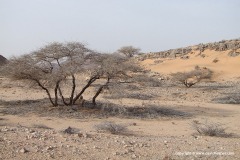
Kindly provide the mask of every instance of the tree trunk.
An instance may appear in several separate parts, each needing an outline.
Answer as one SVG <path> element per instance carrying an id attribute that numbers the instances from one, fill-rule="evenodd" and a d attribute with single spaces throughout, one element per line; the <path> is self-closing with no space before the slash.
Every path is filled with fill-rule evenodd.
<path id="1" fill-rule="evenodd" d="M 105 87 L 107 87 L 110 81 L 110 79 L 108 76 L 107 81 L 107 82 L 98 89 L 98 90 L 92 99 L 92 103 L 93 103 L 95 107 L 96 105 L 96 99 Z"/>
<path id="2" fill-rule="evenodd" d="M 90 87 L 91 84 L 98 79 L 99 79 L 99 76 L 95 76 L 91 78 L 90 79 L 87 84 L 83 87 L 79 94 L 73 99 L 73 104 L 77 103 L 76 102 L 85 91 L 88 87 Z"/>
<path id="3" fill-rule="evenodd" d="M 55 106 L 58 106 L 58 91 L 59 85 L 61 81 L 60 79 L 59 81 L 57 81 L 54 91 L 55 95 Z"/>
<path id="4" fill-rule="evenodd" d="M 51 95 L 48 89 L 41 84 L 39 80 L 35 79 L 33 79 L 38 85 L 39 86 L 44 90 L 45 90 L 52 105 L 55 106 L 56 106 L 52 99 Z"/>
<path id="5" fill-rule="evenodd" d="M 65 106 L 66 105 L 67 107 L 68 103 L 66 102 L 61 90 L 60 85 L 59 84 L 58 90 L 62 100 Z"/>
<path id="6" fill-rule="evenodd" d="M 76 86 L 76 81 L 75 83 L 76 80 L 74 75 L 72 73 L 71 77 L 72 75 L 72 92 L 71 93 L 69 105 L 73 105 L 73 100 Z"/>

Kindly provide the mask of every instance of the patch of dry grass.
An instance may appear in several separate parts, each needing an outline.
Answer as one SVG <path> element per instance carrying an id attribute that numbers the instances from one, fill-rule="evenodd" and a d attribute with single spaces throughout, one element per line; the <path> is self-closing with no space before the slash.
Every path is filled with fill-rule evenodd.
<path id="1" fill-rule="evenodd" d="M 191 125 L 192 125 L 193 129 L 195 129 L 196 130 L 198 134 L 207 136 L 218 137 L 226 137 L 224 138 L 231 137 L 235 137 L 236 135 L 232 133 L 227 133 L 226 131 L 226 127 L 225 129 L 224 124 L 212 122 L 209 122 L 207 121 L 203 123 L 201 123 L 197 121 L 193 121 Z"/>
<path id="2" fill-rule="evenodd" d="M 112 134 L 123 134 L 127 132 L 128 130 L 126 126 L 119 124 L 114 123 L 116 122 L 102 122 L 102 123 L 95 125 L 96 130 L 101 131 L 108 132 Z"/>

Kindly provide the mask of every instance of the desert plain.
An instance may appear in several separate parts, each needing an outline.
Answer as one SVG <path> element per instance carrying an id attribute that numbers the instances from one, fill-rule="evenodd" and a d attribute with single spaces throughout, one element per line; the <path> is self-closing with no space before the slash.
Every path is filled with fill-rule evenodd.
<path id="1" fill-rule="evenodd" d="M 156 53 L 151 53 L 137 57 L 139 64 L 151 71 L 151 76 L 159 78 L 160 86 L 145 86 L 144 89 L 137 89 L 133 88 L 128 90 L 130 96 L 120 96 L 113 98 L 109 98 L 109 93 L 101 94 L 97 103 L 112 108 L 111 113 L 103 109 L 93 109 L 84 107 L 80 110 L 76 111 L 68 107 L 53 107 L 49 104 L 46 94 L 38 88 L 18 81 L 14 81 L 4 77 L 0 77 L 0 159 L 4 160 L 9 159 L 22 160 L 29 159 L 77 159 L 106 160 L 129 159 L 158 160 L 183 159 L 211 159 L 227 160 L 240 159 L 240 85 L 240 58 L 239 49 L 233 50 L 236 54 L 232 57 L 229 53 L 233 51 L 227 48 L 219 49 L 212 49 L 207 47 L 203 50 L 197 46 L 192 46 L 192 51 L 180 56 L 168 56 L 163 57 Z M 213 71 L 213 75 L 211 79 L 203 80 L 189 88 L 180 83 L 173 81 L 171 77 L 171 73 L 182 72 L 187 72 L 191 70 L 196 66 L 205 67 Z M 207 135 L 199 133 L 194 125 L 210 125 L 207 127 L 218 127 L 224 130 L 224 135 Z M 99 130 L 97 126 L 100 124 L 110 123 L 108 122 L 123 126 L 125 130 L 115 133 Z M 91 86 L 84 97 L 87 101 L 90 96 L 94 88 Z M 134 107 L 142 110 L 133 113 L 125 108 L 132 108 L 132 112 L 135 112 Z M 119 107 L 114 112 L 114 106 Z M 124 112 L 130 112 L 126 115 Z M 82 81 L 84 84 L 84 77 Z"/>

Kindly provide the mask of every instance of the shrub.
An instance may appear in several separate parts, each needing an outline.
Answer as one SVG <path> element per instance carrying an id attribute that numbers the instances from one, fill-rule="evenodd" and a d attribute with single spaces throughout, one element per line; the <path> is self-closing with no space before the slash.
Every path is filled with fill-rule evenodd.
<path id="1" fill-rule="evenodd" d="M 171 75 L 173 79 L 173 80 L 178 81 L 185 85 L 185 86 L 189 88 L 190 87 L 194 85 L 204 79 L 211 79 L 212 75 L 213 72 L 209 69 L 205 68 L 195 67 L 195 69 L 191 71 L 187 72 L 179 72 L 171 74 Z"/>
<path id="2" fill-rule="evenodd" d="M 109 132 L 112 134 L 122 134 L 126 132 L 127 131 L 127 127 L 123 125 L 117 124 L 113 122 L 104 122 L 102 123 L 101 123 L 95 126 L 95 127 L 98 131 L 102 131 Z"/>
<path id="3" fill-rule="evenodd" d="M 224 124 L 211 122 L 199 123 L 198 121 L 194 121 L 192 122 L 192 126 L 198 133 L 198 134 L 207 136 L 224 137 L 232 137 L 235 135 L 232 133 L 226 133 L 226 128 L 222 127 L 224 126 Z"/>

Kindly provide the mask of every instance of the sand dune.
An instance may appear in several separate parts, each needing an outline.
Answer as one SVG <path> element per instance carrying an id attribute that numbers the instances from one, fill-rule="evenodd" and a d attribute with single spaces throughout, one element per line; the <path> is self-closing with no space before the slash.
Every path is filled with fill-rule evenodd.
<path id="1" fill-rule="evenodd" d="M 218 51 L 210 50 L 208 49 L 201 53 L 201 54 L 200 56 L 199 51 L 196 51 L 186 55 L 190 58 L 186 59 L 182 59 L 179 57 L 175 59 L 171 58 L 163 58 L 151 59 L 147 59 L 141 62 L 144 66 L 154 72 L 159 72 L 159 73 L 167 75 L 172 73 L 188 71 L 192 70 L 195 66 L 206 67 L 213 71 L 215 76 L 214 75 L 214 80 L 232 80 L 236 79 L 240 77 L 240 56 L 232 57 L 228 55 L 229 51 Z M 157 61 L 163 61 L 160 63 L 154 63 Z M 212 61 L 217 60 L 217 63 Z M 206 56 L 204 58 L 201 55 L 202 55 Z"/>

